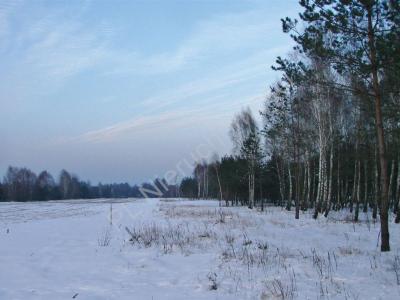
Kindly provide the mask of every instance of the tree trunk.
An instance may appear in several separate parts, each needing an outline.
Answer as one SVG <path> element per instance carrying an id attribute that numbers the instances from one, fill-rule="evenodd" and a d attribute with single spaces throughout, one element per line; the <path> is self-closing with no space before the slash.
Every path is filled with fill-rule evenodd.
<path id="1" fill-rule="evenodd" d="M 255 176 L 254 171 L 255 173 L 254 166 L 254 162 L 253 159 L 250 163 L 249 174 L 249 206 L 247 206 L 251 209 L 253 209 L 254 205 L 254 198 L 255 180 Z"/>
<path id="2" fill-rule="evenodd" d="M 318 180 L 317 195 L 315 201 L 315 208 L 313 218 L 315 219 L 317 218 L 321 208 L 321 199 L 323 196 L 323 180 L 324 182 L 323 173 L 323 161 L 325 160 L 323 157 L 323 149 L 320 149 L 319 162 L 319 169 Z M 321 141 L 321 136 L 320 139 Z"/>
<path id="3" fill-rule="evenodd" d="M 285 186 L 284 179 L 284 172 L 283 167 L 281 172 L 281 168 L 279 166 L 279 162 L 277 157 L 276 161 L 276 165 L 278 177 L 279 185 L 281 200 L 281 204 L 284 203 L 285 199 L 285 195 L 284 184 Z"/>
<path id="4" fill-rule="evenodd" d="M 340 172 L 340 156 L 339 158 L 340 153 L 340 149 L 338 149 L 337 159 L 338 163 L 337 168 L 337 201 L 336 199 L 337 207 L 335 208 L 339 209 L 341 201 L 341 189 Z"/>
<path id="5" fill-rule="evenodd" d="M 309 167 L 309 162 L 307 157 L 306 160 L 304 168 L 304 179 L 303 184 L 302 199 L 301 208 L 304 212 L 306 210 L 308 205 L 307 201 L 308 189 L 309 173 L 308 175 Z"/>
<path id="6" fill-rule="evenodd" d="M 398 162 L 397 179 L 396 197 L 395 209 L 396 214 L 395 223 L 400 223 L 400 206 L 399 208 L 400 200 L 400 154 L 398 157 Z"/>
<path id="7" fill-rule="evenodd" d="M 353 212 L 354 202 L 355 201 L 357 196 L 356 192 L 357 184 L 357 159 L 355 160 L 354 169 L 354 176 L 353 187 L 351 199 L 350 206 L 350 210 L 351 214 Z"/>
<path id="8" fill-rule="evenodd" d="M 301 174 L 300 168 L 300 164 L 298 154 L 298 150 L 297 150 L 295 155 L 296 157 L 296 175 L 295 173 L 296 179 L 296 185 L 295 204 L 295 219 L 299 219 L 300 203 L 300 172 Z M 296 146 L 296 150 L 297 148 Z"/>
<path id="9" fill-rule="evenodd" d="M 378 144 L 380 163 L 382 187 L 381 192 L 381 206 L 380 210 L 381 232 L 381 251 L 390 251 L 388 216 L 388 182 L 387 165 L 386 150 L 382 114 L 382 109 L 380 89 L 378 78 L 378 74 L 377 57 L 375 45 L 375 38 L 372 20 L 373 15 L 372 8 L 372 3 L 367 7 L 368 29 L 368 35 L 371 65 L 371 71 L 374 94 L 375 94 L 375 116 Z"/>
<path id="10" fill-rule="evenodd" d="M 343 208 L 347 205 L 349 190 L 349 183 L 348 178 L 346 175 L 344 181 L 345 182 L 344 186 L 343 195 L 343 203 L 342 208 Z"/>
<path id="11" fill-rule="evenodd" d="M 359 218 L 359 211 L 360 197 L 361 189 L 360 191 L 361 183 L 361 162 L 359 159 L 357 162 L 356 160 L 357 171 L 356 169 L 357 174 L 357 178 L 356 197 L 356 205 L 354 219 L 355 222 L 358 222 Z"/>
<path id="12" fill-rule="evenodd" d="M 332 125 L 330 125 L 331 129 L 330 128 L 331 134 L 331 150 L 330 154 L 329 173 L 329 178 L 328 191 L 327 200 L 325 206 L 325 212 L 324 216 L 327 217 L 330 209 L 332 196 L 333 170 L 334 150 L 333 139 L 332 135 L 333 135 Z"/>
<path id="13" fill-rule="evenodd" d="M 296 173 L 296 183 L 295 208 L 295 219 L 299 219 L 300 203 L 300 164 L 301 163 L 297 162 Z"/>
<path id="14" fill-rule="evenodd" d="M 198 199 L 200 199 L 201 195 L 201 182 L 199 178 L 197 182 L 198 186 Z"/>
<path id="15" fill-rule="evenodd" d="M 397 209 L 400 198 L 400 154 L 398 158 L 397 175 L 396 185 L 395 194 L 395 213 L 397 213 Z"/>
<path id="16" fill-rule="evenodd" d="M 219 166 L 215 165 L 215 169 L 218 183 L 220 195 L 220 199 L 219 203 L 221 207 L 221 205 L 223 196 L 222 198 L 222 189 L 219 176 L 218 167 Z"/>
<path id="17" fill-rule="evenodd" d="M 315 186 L 317 185 L 316 183 L 315 168 L 314 170 L 312 164 L 310 167 L 311 173 L 310 171 L 311 180 L 311 184 L 310 195 L 309 204 L 310 208 L 314 208 L 315 202 L 315 195 L 317 187 Z"/>
<path id="18" fill-rule="evenodd" d="M 393 192 L 394 178 L 395 164 L 395 160 L 392 160 L 391 165 L 391 170 L 389 182 L 389 189 L 388 193 L 389 205 L 391 207 L 393 207 Z"/>
<path id="19" fill-rule="evenodd" d="M 291 210 L 292 195 L 293 189 L 292 178 L 291 171 L 290 162 L 288 162 L 288 168 L 289 184 L 289 193 L 287 201 L 286 209 L 289 211 Z"/>
<path id="20" fill-rule="evenodd" d="M 380 202 L 379 199 L 380 195 L 379 188 L 379 173 L 377 155 L 377 147 L 375 147 L 375 163 L 374 161 L 375 169 L 375 176 L 374 189 L 375 187 L 374 194 L 374 204 L 372 216 L 375 221 L 377 217 L 378 206 Z"/>
<path id="21" fill-rule="evenodd" d="M 368 209 L 368 162 L 366 159 L 364 162 L 364 199 L 363 212 L 366 213 L 367 213 Z"/>
<path id="22" fill-rule="evenodd" d="M 325 159 L 323 163 L 323 180 L 323 196 L 322 200 L 325 205 L 327 204 L 328 200 L 328 182 L 327 165 L 327 160 Z M 320 208 L 320 212 L 322 212 L 321 207 Z"/>
<path id="23" fill-rule="evenodd" d="M 310 161 L 308 158 L 307 165 L 307 193 L 305 206 L 305 210 L 307 210 L 309 206 L 311 194 L 312 178 L 310 162 Z"/>

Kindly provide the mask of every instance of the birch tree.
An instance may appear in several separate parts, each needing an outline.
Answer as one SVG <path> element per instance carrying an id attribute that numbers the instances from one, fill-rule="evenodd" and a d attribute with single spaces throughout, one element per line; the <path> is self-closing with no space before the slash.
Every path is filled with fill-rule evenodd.
<path id="1" fill-rule="evenodd" d="M 257 124 L 250 110 L 251 109 L 245 109 L 238 113 L 234 118 L 231 124 L 230 136 L 234 146 L 234 153 L 237 155 L 242 157 L 246 160 L 248 168 L 248 189 L 249 193 L 248 202 L 248 206 L 251 210 L 254 206 L 255 196 L 255 178 L 257 169 L 261 158 L 260 141 Z"/>

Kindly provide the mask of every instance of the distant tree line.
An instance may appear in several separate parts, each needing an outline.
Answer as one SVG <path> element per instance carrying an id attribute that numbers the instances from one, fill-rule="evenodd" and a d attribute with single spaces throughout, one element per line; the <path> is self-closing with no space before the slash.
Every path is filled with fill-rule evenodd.
<path id="1" fill-rule="evenodd" d="M 91 185 L 89 181 L 81 181 L 77 176 L 66 171 L 62 170 L 57 180 L 47 171 L 43 171 L 38 175 L 27 168 L 20 168 L 10 166 L 7 170 L 4 180 L 0 183 L 0 201 L 39 201 L 52 200 L 75 199 L 114 198 L 125 198 L 132 197 L 137 198 L 161 196 L 164 197 L 178 197 L 178 188 L 174 185 L 168 184 L 165 179 L 157 179 L 149 183 L 144 183 L 140 186 L 136 185 L 131 186 L 127 183 L 119 183 Z"/>
<path id="2" fill-rule="evenodd" d="M 258 128 L 249 110 L 244 110 L 234 118 L 231 128 L 231 137 L 234 144 L 233 155 L 211 162 L 200 162 L 196 165 L 193 176 L 182 181 L 181 189 L 184 195 L 199 198 L 215 197 L 232 204 L 258 205 L 262 206 L 265 201 L 281 205 L 290 211 L 294 206 L 296 220 L 302 210 L 312 210 L 315 219 L 321 214 L 327 217 L 331 210 L 348 209 L 353 215 L 355 223 L 359 220 L 360 212 L 371 212 L 374 219 L 379 218 L 381 225 L 381 251 L 390 251 L 388 217 L 392 213 L 397 224 L 400 220 L 400 0 L 300 0 L 300 20 L 287 18 L 282 20 L 283 31 L 290 34 L 296 44 L 294 51 L 286 57 L 278 57 L 273 69 L 281 73 L 281 79 L 273 85 L 262 112 L 263 126 Z"/>
<path id="3" fill-rule="evenodd" d="M 273 161 L 262 162 L 260 161 L 255 164 L 254 177 L 254 193 L 249 191 L 249 165 L 247 159 L 236 155 L 227 155 L 219 159 L 209 162 L 204 161 L 196 163 L 193 176 L 184 178 L 181 182 L 180 187 L 180 192 L 182 196 L 187 198 L 210 199 L 219 199 L 221 203 L 227 206 L 240 205 L 246 205 L 250 206 L 250 193 L 252 194 L 253 198 L 251 205 L 261 207 L 268 202 L 269 203 L 278 204 L 280 200 L 276 175 L 274 169 L 271 165 Z"/>

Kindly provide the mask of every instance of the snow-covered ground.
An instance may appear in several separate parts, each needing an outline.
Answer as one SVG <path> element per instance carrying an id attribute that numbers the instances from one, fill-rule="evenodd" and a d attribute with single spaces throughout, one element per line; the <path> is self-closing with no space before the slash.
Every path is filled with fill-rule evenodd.
<path id="1" fill-rule="evenodd" d="M 265 212 L 254 212 L 242 207 L 219 208 L 217 201 L 190 201 L 151 199 L 113 201 L 100 199 L 30 203 L 0 203 L 0 299 L 207 299 L 400 299 L 400 225 L 391 224 L 391 253 L 379 252 L 379 226 L 365 217 L 362 222 L 354 224 L 346 213 L 332 213 L 328 219 L 322 217 L 315 222 L 309 213 L 302 214 L 300 220 L 295 220 L 293 213 L 277 208 L 267 208 Z M 112 225 L 110 220 L 112 202 Z"/>

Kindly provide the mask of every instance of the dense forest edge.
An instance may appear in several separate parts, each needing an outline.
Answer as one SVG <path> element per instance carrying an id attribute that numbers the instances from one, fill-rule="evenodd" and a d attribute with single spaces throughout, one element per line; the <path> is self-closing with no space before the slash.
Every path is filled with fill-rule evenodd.
<path id="1" fill-rule="evenodd" d="M 282 74 L 281 79 L 273 85 L 262 113 L 263 125 L 259 130 L 250 111 L 245 110 L 236 116 L 231 125 L 231 137 L 235 147 L 237 171 L 243 160 L 247 178 L 248 194 L 244 195 L 237 189 L 245 184 L 236 178 L 234 185 L 225 185 L 224 180 L 219 180 L 220 198 L 243 200 L 251 209 L 260 198 L 262 208 L 264 196 L 269 196 L 288 209 L 295 208 L 295 219 L 299 218 L 300 210 L 312 209 L 314 219 L 323 214 L 326 218 L 331 210 L 349 209 L 357 223 L 361 211 L 366 213 L 372 210 L 372 217 L 376 220 L 379 212 L 381 228 L 381 251 L 390 251 L 389 234 L 389 214 L 396 214 L 395 223 L 400 223 L 400 83 L 400 0 L 383 1 L 364 0 L 360 1 L 300 0 L 302 11 L 299 15 L 301 21 L 289 18 L 281 19 L 284 32 L 290 34 L 296 45 L 288 57 L 278 57 L 272 68 Z M 196 167 L 195 176 L 199 182 L 208 176 L 198 176 L 196 172 L 213 169 L 204 164 Z M 218 165 L 227 168 L 229 158 L 216 163 L 215 172 L 218 179 Z M 208 185 L 203 183 L 203 193 L 208 191 Z M 200 183 L 196 189 L 200 196 Z"/>

